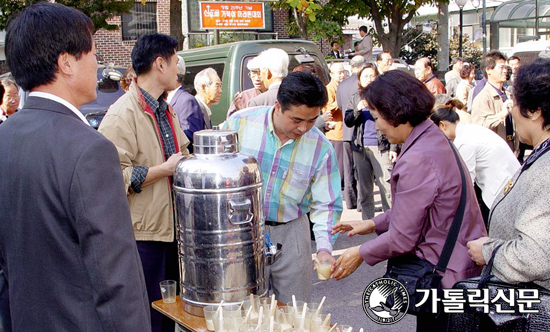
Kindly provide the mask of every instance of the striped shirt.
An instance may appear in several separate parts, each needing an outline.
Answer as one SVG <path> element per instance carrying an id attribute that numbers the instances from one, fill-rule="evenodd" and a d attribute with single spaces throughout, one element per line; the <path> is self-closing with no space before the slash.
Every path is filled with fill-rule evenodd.
<path id="1" fill-rule="evenodd" d="M 334 149 L 326 137 L 315 127 L 296 140 L 291 139 L 283 144 L 274 131 L 272 116 L 274 107 L 261 106 L 246 109 L 238 112 L 229 118 L 225 124 L 224 128 L 238 131 L 240 153 L 255 157 L 260 165 L 263 179 L 264 209 L 266 220 L 277 222 L 289 222 L 309 212 L 316 240 L 317 250 L 332 251 L 332 241 L 337 237 L 329 235 L 333 225 L 339 221 L 342 211 L 342 202 L 340 176 Z"/>

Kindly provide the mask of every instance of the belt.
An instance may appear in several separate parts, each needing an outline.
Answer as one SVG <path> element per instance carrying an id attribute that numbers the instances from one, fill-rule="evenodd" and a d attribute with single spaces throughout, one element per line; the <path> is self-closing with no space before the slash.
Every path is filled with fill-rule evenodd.
<path id="1" fill-rule="evenodd" d="M 277 222 L 266 220 L 265 223 L 265 225 L 270 226 L 278 226 L 286 224 L 287 223 Z"/>

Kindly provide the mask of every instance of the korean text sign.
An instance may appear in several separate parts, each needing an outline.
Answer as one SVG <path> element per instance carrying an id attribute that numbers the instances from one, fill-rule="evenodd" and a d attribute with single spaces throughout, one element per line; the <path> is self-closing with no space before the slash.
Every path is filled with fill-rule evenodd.
<path id="1" fill-rule="evenodd" d="M 227 2 L 199 2 L 201 18 L 201 29 L 265 29 L 265 20 L 264 3 L 246 2 Z"/>

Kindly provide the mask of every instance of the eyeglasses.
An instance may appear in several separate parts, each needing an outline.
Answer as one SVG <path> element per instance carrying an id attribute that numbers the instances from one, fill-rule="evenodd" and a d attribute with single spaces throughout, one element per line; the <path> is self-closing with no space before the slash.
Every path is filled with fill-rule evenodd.
<path id="1" fill-rule="evenodd" d="M 255 76 L 259 76 L 260 75 L 260 71 L 253 70 L 255 71 L 249 71 L 248 74 L 249 77 Z"/>

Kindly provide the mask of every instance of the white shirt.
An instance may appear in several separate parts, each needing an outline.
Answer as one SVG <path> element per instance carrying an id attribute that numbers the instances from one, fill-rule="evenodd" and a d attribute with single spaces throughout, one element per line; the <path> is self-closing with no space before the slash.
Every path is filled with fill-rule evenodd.
<path id="1" fill-rule="evenodd" d="M 28 96 L 29 97 L 37 97 L 51 100 L 59 103 L 65 106 L 71 110 L 74 113 L 85 123 L 89 126 L 90 126 L 89 122 L 86 119 L 82 113 L 73 105 L 67 101 L 55 95 L 48 93 L 36 91 L 32 91 Z"/>
<path id="2" fill-rule="evenodd" d="M 457 148 L 469 171 L 472 181 L 476 182 L 482 191 L 482 198 L 487 207 L 491 207 L 496 197 L 503 189 L 507 183 L 520 168 L 519 162 L 506 142 L 493 131 L 480 125 L 474 124 L 465 124 L 459 122 L 456 128 L 456 135 L 454 143 Z"/>

